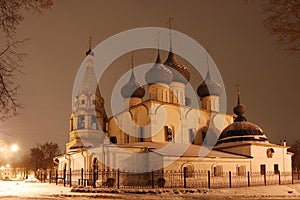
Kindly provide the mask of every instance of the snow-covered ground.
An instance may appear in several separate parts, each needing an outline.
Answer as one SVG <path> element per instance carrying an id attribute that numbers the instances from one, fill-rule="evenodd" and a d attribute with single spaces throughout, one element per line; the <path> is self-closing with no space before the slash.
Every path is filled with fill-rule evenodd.
<path id="1" fill-rule="evenodd" d="M 90 196 L 97 196 L 97 199 L 167 199 L 203 199 L 210 200 L 217 199 L 215 200 L 240 199 L 300 199 L 300 184 L 290 185 L 261 186 L 257 187 L 224 189 L 214 189 L 208 190 L 204 193 L 200 193 L 174 194 L 170 193 L 158 194 L 149 194 L 145 195 L 139 194 L 124 194 L 96 193 L 73 193 L 69 187 L 58 186 L 54 184 L 44 183 L 31 183 L 11 181 L 0 181 L 0 200 L 11 199 L 79 199 L 84 200 L 91 199 Z"/>

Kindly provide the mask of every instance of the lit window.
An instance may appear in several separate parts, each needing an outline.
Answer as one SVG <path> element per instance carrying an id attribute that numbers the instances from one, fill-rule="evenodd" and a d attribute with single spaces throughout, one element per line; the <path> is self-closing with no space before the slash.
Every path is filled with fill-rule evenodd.
<path id="1" fill-rule="evenodd" d="M 171 142 L 173 141 L 173 130 L 167 126 L 165 126 L 165 134 L 166 138 L 165 136 L 166 140 L 166 141 Z"/>

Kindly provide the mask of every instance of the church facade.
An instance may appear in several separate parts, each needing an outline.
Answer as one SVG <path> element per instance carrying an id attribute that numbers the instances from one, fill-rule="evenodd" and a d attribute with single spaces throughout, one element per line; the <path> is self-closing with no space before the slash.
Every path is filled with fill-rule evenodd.
<path id="1" fill-rule="evenodd" d="M 58 170 L 70 169 L 77 170 L 83 169 L 88 170 L 95 168 L 99 170 L 117 170 L 132 172 L 169 171 L 182 171 L 186 169 L 190 172 L 202 170 L 211 171 L 214 176 L 230 171 L 242 175 L 248 172 L 288 172 L 292 172 L 291 159 L 292 153 L 287 151 L 288 147 L 284 141 L 279 144 L 270 143 L 262 129 L 257 125 L 247 121 L 244 115 L 246 108 L 241 102 L 238 93 L 238 101 L 233 114 L 219 112 L 219 97 L 222 91 L 222 86 L 215 81 L 208 70 L 205 80 L 199 85 L 197 92 L 201 102 L 201 108 L 192 108 L 190 99 L 185 96 L 185 87 L 190 80 L 191 74 L 187 66 L 177 60 L 171 46 L 167 59 L 162 63 L 158 49 L 155 63 L 145 75 L 145 79 L 147 83 L 149 99 L 145 99 L 146 90 L 136 80 L 133 68 L 131 76 L 120 92 L 124 99 L 125 108 L 123 112 L 111 117 L 107 117 L 104 106 L 104 101 L 98 86 L 93 66 L 94 54 L 90 48 L 86 55 L 86 71 L 77 95 L 74 100 L 74 106 L 70 118 L 70 125 L 69 140 L 66 144 L 66 154 L 57 157 L 58 163 Z"/>

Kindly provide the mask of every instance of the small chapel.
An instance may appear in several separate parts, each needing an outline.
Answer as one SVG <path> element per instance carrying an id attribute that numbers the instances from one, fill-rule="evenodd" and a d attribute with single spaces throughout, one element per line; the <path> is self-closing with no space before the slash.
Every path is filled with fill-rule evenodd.
<path id="1" fill-rule="evenodd" d="M 59 170 L 70 169 L 77 170 L 81 169 L 88 170 L 96 166 L 100 170 L 112 170 L 117 169 L 122 171 L 137 172 L 147 172 L 155 170 L 166 171 L 174 170 L 179 171 L 186 169 L 190 172 L 198 170 L 210 170 L 215 177 L 227 171 L 235 172 L 242 175 L 248 171 L 253 172 L 292 172 L 291 159 L 292 153 L 287 151 L 288 147 L 283 140 L 279 145 L 269 142 L 266 134 L 257 124 L 248 121 L 245 116 L 246 106 L 240 101 L 240 91 L 237 95 L 237 104 L 233 110 L 233 114 L 220 112 L 219 105 L 219 97 L 223 90 L 221 85 L 213 78 L 208 68 L 207 74 L 203 82 L 199 84 L 197 91 L 201 104 L 201 108 L 195 108 L 191 106 L 191 99 L 186 96 L 185 88 L 192 75 L 187 65 L 179 61 L 172 51 L 172 43 L 166 59 L 162 60 L 159 48 L 156 53 L 156 58 L 153 65 L 145 74 L 148 89 L 147 90 L 137 82 L 133 67 L 129 80 L 119 91 L 124 99 L 125 110 L 113 116 L 107 116 L 104 105 L 104 101 L 98 85 L 94 69 L 94 59 L 97 55 L 90 49 L 86 52 L 85 64 L 86 68 L 77 96 L 73 100 L 73 108 L 70 118 L 69 140 L 66 144 L 66 154 L 57 157 Z M 221 128 L 213 125 L 221 118 L 223 119 Z M 149 98 L 144 98 L 147 91 Z"/>

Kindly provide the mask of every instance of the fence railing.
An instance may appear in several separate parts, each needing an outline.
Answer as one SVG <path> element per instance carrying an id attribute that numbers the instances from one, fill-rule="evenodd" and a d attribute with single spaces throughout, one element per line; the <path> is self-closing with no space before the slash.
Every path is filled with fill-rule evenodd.
<path id="1" fill-rule="evenodd" d="M 192 172 L 182 171 L 155 171 L 143 173 L 123 172 L 119 170 L 83 170 L 85 169 L 77 170 L 68 169 L 70 170 L 57 171 L 57 170 L 52 171 L 47 175 L 44 174 L 40 176 L 44 181 L 46 179 L 53 183 L 62 184 L 65 186 L 83 186 L 104 187 L 127 188 L 220 188 L 243 187 L 258 186 L 262 185 L 289 184 L 300 183 L 300 172 L 267 172 L 263 173 L 259 172 L 245 172 L 244 174 L 232 172 L 224 172 L 216 175 L 208 171 L 196 171 Z"/>

